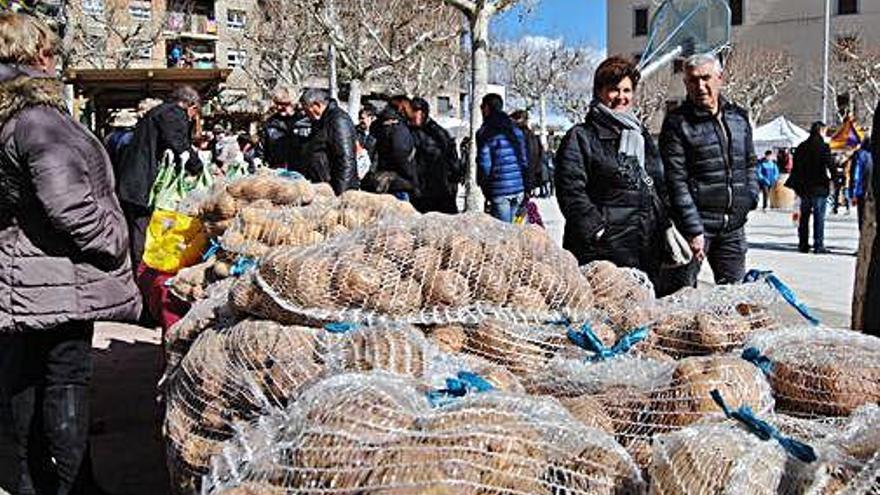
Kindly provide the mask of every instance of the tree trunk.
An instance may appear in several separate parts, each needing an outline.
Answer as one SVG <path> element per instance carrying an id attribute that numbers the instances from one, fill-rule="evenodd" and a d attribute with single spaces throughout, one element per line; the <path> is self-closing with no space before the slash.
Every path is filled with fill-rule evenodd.
<path id="1" fill-rule="evenodd" d="M 540 138 L 541 144 L 545 151 L 548 150 L 549 132 L 547 122 L 547 100 L 546 95 L 542 94 L 539 100 L 539 112 Z"/>
<path id="2" fill-rule="evenodd" d="M 489 33 L 489 23 L 491 16 L 484 12 L 477 12 L 470 19 L 472 65 L 471 70 L 470 107 L 470 141 L 466 187 L 465 211 L 471 212 L 484 210 L 485 199 L 477 183 L 477 168 L 476 159 L 478 150 L 476 140 L 477 131 L 482 124 L 481 102 L 482 98 L 487 92 L 489 69 L 488 49 Z"/>
<path id="3" fill-rule="evenodd" d="M 361 100 L 363 92 L 363 82 L 359 79 L 352 79 L 350 82 L 350 87 L 348 103 L 348 112 L 351 118 L 354 122 L 358 122 L 358 116 L 361 106 Z"/>
<path id="4" fill-rule="evenodd" d="M 877 220 L 875 212 L 876 191 L 873 190 L 873 185 L 869 183 L 867 193 L 865 197 L 863 225 L 861 230 L 856 268 L 856 273 L 853 296 L 852 317 L 852 330 L 866 331 L 864 317 L 867 287 L 869 283 L 868 278 L 874 242 L 877 231 Z"/>
<path id="5" fill-rule="evenodd" d="M 336 50 L 335 46 L 331 43 L 328 49 L 328 63 L 329 67 L 328 72 L 328 88 L 330 93 L 330 97 L 334 100 L 338 98 L 338 78 L 337 71 Z"/>

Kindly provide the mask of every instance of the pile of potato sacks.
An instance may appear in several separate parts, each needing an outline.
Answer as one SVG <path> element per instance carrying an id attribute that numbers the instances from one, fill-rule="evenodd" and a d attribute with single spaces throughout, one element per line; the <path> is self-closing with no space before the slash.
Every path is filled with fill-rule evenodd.
<path id="1" fill-rule="evenodd" d="M 502 224 L 484 215 L 419 215 L 388 197 L 349 192 L 340 199 L 312 200 L 308 205 L 258 209 L 251 203 L 238 209 L 219 238 L 226 255 L 257 260 L 255 269 L 210 288 L 175 329 L 179 336 L 165 380 L 168 460 L 177 493 L 225 494 L 564 494 L 867 493 L 874 482 L 880 441 L 880 340 L 848 331 L 792 326 L 777 294 L 765 283 L 683 292 L 658 301 L 644 274 L 601 261 L 582 267 L 537 228 Z M 732 409 L 745 406 L 784 436 L 810 444 L 818 456 L 812 463 L 796 459 L 776 439 L 762 440 L 736 420 L 727 418 L 709 393 L 717 390 Z M 648 336 L 623 351 L 610 351 L 617 342 L 644 327 Z M 594 336 L 589 346 L 572 335 Z"/>

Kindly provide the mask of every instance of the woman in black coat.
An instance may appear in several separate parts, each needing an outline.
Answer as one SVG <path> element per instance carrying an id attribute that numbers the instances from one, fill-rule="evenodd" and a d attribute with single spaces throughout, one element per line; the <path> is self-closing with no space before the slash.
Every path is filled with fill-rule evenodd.
<path id="1" fill-rule="evenodd" d="M 563 245 L 583 264 L 598 260 L 608 260 L 620 266 L 639 268 L 656 281 L 661 261 L 660 236 L 668 223 L 664 211 L 662 166 L 658 151 L 649 134 L 632 112 L 633 99 L 640 75 L 634 64 L 621 57 L 610 57 L 599 66 L 594 77 L 594 100 L 584 122 L 572 128 L 564 138 L 556 155 L 556 173 L 557 198 L 566 222 Z"/>

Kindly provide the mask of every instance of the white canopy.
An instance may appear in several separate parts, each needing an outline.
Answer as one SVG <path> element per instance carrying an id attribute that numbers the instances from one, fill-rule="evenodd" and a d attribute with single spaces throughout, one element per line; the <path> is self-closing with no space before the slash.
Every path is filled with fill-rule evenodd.
<path id="1" fill-rule="evenodd" d="M 795 147 L 808 138 L 809 133 L 791 122 L 782 115 L 772 121 L 754 130 L 753 137 L 755 151 L 758 156 L 762 156 L 764 151 L 776 148 L 790 148 Z"/>

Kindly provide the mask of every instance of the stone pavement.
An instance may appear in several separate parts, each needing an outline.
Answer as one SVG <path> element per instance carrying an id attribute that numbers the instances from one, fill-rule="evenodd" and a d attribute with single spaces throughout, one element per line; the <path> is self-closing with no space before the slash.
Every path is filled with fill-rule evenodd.
<path id="1" fill-rule="evenodd" d="M 823 322 L 834 326 L 849 327 L 859 232 L 854 208 L 851 214 L 828 215 L 826 222 L 826 246 L 833 252 L 827 255 L 802 254 L 797 251 L 798 239 L 796 227 L 791 218 L 791 213 L 782 211 L 752 212 L 747 227 L 749 250 L 747 257 L 747 268 L 756 268 L 774 271 Z M 547 228 L 553 238 L 561 244 L 564 221 L 555 198 L 536 200 Z M 711 271 L 706 263 L 700 275 L 700 283 L 712 284 Z"/>

